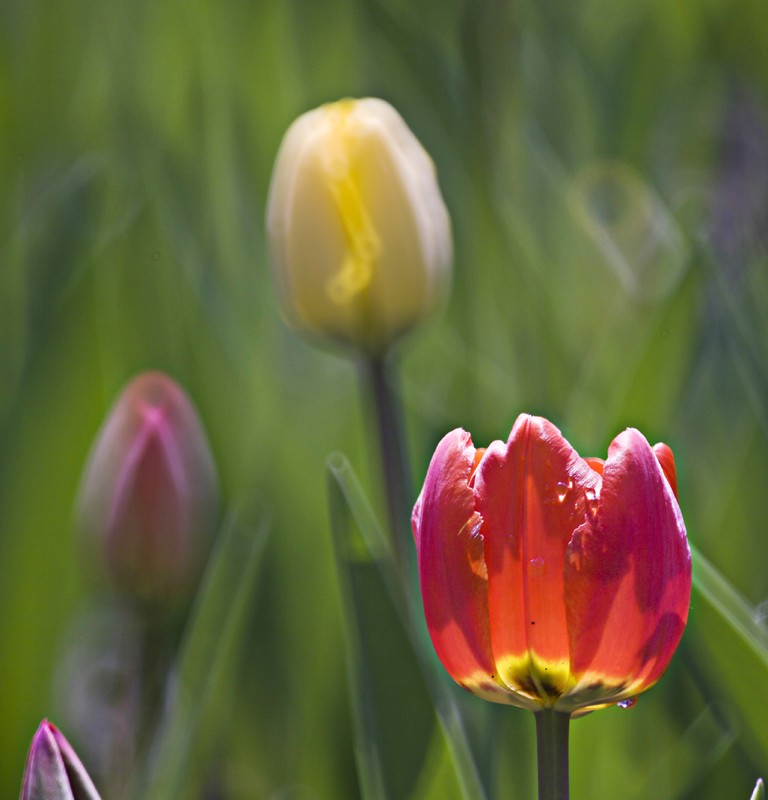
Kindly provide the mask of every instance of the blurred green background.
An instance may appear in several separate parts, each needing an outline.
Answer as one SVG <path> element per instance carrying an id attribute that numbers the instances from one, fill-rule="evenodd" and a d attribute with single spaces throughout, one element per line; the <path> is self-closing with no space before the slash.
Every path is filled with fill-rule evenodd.
<path id="1" fill-rule="evenodd" d="M 572 725 L 572 781 L 574 798 L 747 798 L 758 775 L 768 773 L 767 736 L 751 723 L 768 717 L 768 650 L 764 646 L 768 575 L 768 7 L 764 0 L 509 2 L 498 0 L 162 0 L 1 0 L 0 13 L 0 797 L 16 797 L 29 741 L 41 717 L 50 716 L 78 746 L 67 668 L 80 628 L 97 612 L 73 541 L 71 515 L 80 474 L 99 424 L 123 384 L 137 371 L 159 367 L 174 376 L 194 398 L 211 438 L 227 506 L 248 501 L 269 519 L 270 532 L 236 652 L 215 701 L 226 723 L 213 748 L 223 798 L 358 798 L 341 600 L 328 523 L 325 459 L 332 450 L 346 453 L 378 510 L 382 508 L 370 426 L 351 363 L 313 348 L 286 329 L 279 316 L 264 243 L 264 204 L 273 159 L 285 128 L 301 111 L 344 96 L 379 95 L 394 104 L 434 158 L 454 226 L 456 254 L 453 291 L 446 312 L 403 347 L 402 387 L 417 491 L 436 440 L 451 427 L 465 426 L 479 445 L 505 436 L 521 410 L 548 416 L 583 454 L 604 455 L 611 438 L 629 424 L 673 447 L 678 465 L 681 504 L 691 540 L 724 579 L 721 589 L 747 617 L 728 619 L 724 602 L 705 593 L 717 613 L 695 596 L 689 630 L 667 676 L 631 710 L 608 709 Z M 523 710 L 491 707 L 469 696 L 460 700 L 488 797 L 533 797 L 535 790 L 533 721 Z M 403 701 L 393 727 L 415 728 L 411 661 L 391 647 L 386 671 L 401 680 Z M 404 734 L 387 757 L 407 770 L 413 742 Z M 422 783 L 398 796 L 427 797 Z M 745 658 L 730 640 L 748 641 Z M 431 796 L 453 797 L 447 785 Z"/>

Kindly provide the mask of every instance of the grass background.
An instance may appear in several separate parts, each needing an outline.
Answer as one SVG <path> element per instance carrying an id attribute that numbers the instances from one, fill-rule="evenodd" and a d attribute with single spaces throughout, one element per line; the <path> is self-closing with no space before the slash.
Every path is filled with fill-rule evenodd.
<path id="1" fill-rule="evenodd" d="M 446 430 L 461 424 L 479 444 L 504 437 L 521 410 L 549 416 L 583 454 L 603 454 L 613 436 L 629 424 L 672 446 L 677 457 L 681 503 L 691 539 L 763 626 L 768 595 L 768 54 L 768 7 L 763 0 L 672 2 L 653 0 L 550 2 L 355 0 L 134 0 L 4 0 L 0 7 L 0 698 L 0 796 L 16 796 L 29 740 L 43 715 L 67 728 L 67 657 L 95 604 L 73 540 L 71 514 L 79 477 L 95 432 L 120 387 L 138 370 L 163 368 L 185 386 L 201 411 L 219 467 L 225 504 L 251 503 L 269 517 L 271 528 L 237 651 L 215 703 L 226 723 L 215 754 L 227 798 L 337 798 L 358 796 L 344 651 L 344 618 L 328 525 L 324 459 L 334 449 L 346 452 L 378 510 L 381 503 L 365 414 L 351 364 L 302 342 L 279 319 L 264 243 L 264 205 L 272 162 L 285 127 L 302 111 L 342 96 L 380 95 L 395 105 L 433 156 L 453 221 L 456 253 L 453 291 L 446 311 L 403 349 L 402 386 L 417 490 L 435 443 Z M 574 797 L 745 798 L 768 763 L 766 745 L 743 720 L 750 707 L 768 714 L 767 672 L 751 672 L 714 626 L 701 625 L 687 636 L 666 678 L 631 710 L 611 709 L 575 722 L 572 731 Z M 489 797 L 531 797 L 534 791 L 533 722 L 521 710 L 489 708 L 470 697 L 460 700 Z M 408 698 L 412 664 L 392 648 L 384 656 Z M 404 735 L 387 757 L 405 765 L 413 743 Z M 408 728 L 411 706 L 404 701 L 391 725 Z M 429 796 L 420 784 L 399 796 Z"/>

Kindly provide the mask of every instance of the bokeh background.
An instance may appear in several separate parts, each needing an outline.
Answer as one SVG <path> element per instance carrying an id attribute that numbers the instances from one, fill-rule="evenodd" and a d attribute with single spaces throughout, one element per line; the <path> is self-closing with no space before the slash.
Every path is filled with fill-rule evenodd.
<path id="1" fill-rule="evenodd" d="M 88 763 L 88 747 L 79 739 L 71 656 L 100 617 L 73 535 L 72 509 L 82 468 L 99 424 L 124 382 L 141 369 L 163 368 L 185 386 L 200 410 L 217 460 L 226 510 L 247 502 L 270 528 L 243 624 L 216 701 L 222 719 L 210 755 L 222 798 L 358 798 L 342 603 L 328 520 L 325 459 L 332 450 L 345 452 L 378 513 L 382 508 L 372 429 L 351 362 L 300 340 L 280 320 L 265 247 L 263 217 L 272 161 L 285 128 L 301 111 L 343 96 L 379 95 L 394 104 L 433 156 L 453 221 L 456 253 L 453 290 L 446 310 L 402 347 L 401 393 L 409 434 L 416 493 L 437 438 L 460 424 L 481 444 L 505 436 L 521 410 L 549 416 L 583 454 L 603 455 L 612 437 L 629 424 L 672 446 L 677 457 L 681 503 L 691 540 L 715 570 L 722 597 L 706 587 L 694 596 L 690 628 L 667 676 L 631 710 L 608 709 L 572 724 L 573 797 L 747 798 L 757 777 L 768 772 L 768 744 L 753 720 L 768 718 L 768 653 L 763 636 L 768 609 L 768 8 L 764 0 L 509 2 L 502 0 L 162 0 L 2 0 L 0 15 L 0 796 L 16 797 L 29 740 L 43 715 L 59 723 Z M 459 700 L 488 797 L 532 797 L 536 789 L 532 719 L 521 710 L 491 707 L 469 696 Z M 450 779 L 437 791 L 412 765 L 420 714 L 412 659 L 393 646 L 382 655 L 402 687 L 402 705 L 390 699 L 395 735 L 385 758 L 399 776 L 394 798 L 453 797 Z M 90 678 L 109 680 L 103 663 Z"/>

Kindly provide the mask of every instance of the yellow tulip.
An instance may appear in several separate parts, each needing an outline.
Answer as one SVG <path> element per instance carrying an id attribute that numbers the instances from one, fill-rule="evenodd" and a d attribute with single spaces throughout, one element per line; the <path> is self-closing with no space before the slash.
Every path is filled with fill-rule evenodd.
<path id="1" fill-rule="evenodd" d="M 381 99 L 341 100 L 302 114 L 287 130 L 277 156 L 268 199 L 267 230 L 275 276 L 285 315 L 292 326 L 315 335 L 350 345 L 372 357 L 380 356 L 394 340 L 420 323 L 445 294 L 452 257 L 450 220 L 438 186 L 433 162 L 395 109 Z"/>

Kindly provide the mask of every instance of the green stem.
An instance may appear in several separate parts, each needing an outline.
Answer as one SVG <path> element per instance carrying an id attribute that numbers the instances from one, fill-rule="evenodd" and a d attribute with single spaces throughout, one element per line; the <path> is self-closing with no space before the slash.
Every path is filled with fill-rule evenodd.
<path id="1" fill-rule="evenodd" d="M 538 782 L 539 786 L 538 800 L 569 800 L 569 790 L 568 741 L 570 715 L 550 709 L 543 709 L 535 714 L 537 743 Z"/>
<path id="2" fill-rule="evenodd" d="M 377 427 L 393 559 L 402 590 L 406 613 L 410 620 L 409 636 L 413 637 L 413 642 L 426 678 L 436 713 L 442 725 L 465 797 L 482 800 L 486 797 L 475 763 L 461 716 L 450 686 L 435 674 L 435 661 L 430 659 L 422 645 L 428 636 L 418 593 L 415 587 L 416 553 L 410 522 L 414 499 L 411 493 L 410 471 L 408 467 L 407 442 L 402 411 L 394 381 L 396 371 L 392 363 L 383 358 L 373 358 L 362 364 L 361 375 L 372 398 Z"/>
<path id="3" fill-rule="evenodd" d="M 410 531 L 410 519 L 412 503 L 407 455 L 405 431 L 399 399 L 393 387 L 395 369 L 391 369 L 387 358 L 369 358 L 363 365 L 363 371 L 373 403 L 376 422 L 391 542 L 396 567 L 406 592 L 410 594 L 410 575 L 413 563 L 413 548 Z"/>
<path id="4" fill-rule="evenodd" d="M 136 737 L 136 751 L 140 759 L 145 760 L 151 751 L 158 723 L 162 715 L 169 671 L 171 666 L 172 658 L 169 630 L 164 624 L 153 620 L 149 611 L 142 609 L 140 650 L 140 707 Z"/>
<path id="5" fill-rule="evenodd" d="M 441 722 L 465 797 L 475 800 L 484 800 L 485 794 L 474 760 L 461 716 L 451 689 L 445 681 L 438 679 L 434 672 L 435 664 L 421 645 L 428 637 L 415 580 L 416 561 L 410 519 L 414 499 L 412 495 L 405 429 L 399 396 L 395 390 L 395 367 L 385 357 L 369 359 L 361 363 L 361 377 L 372 402 L 376 421 L 393 557 L 402 589 L 405 610 L 411 621 L 408 631 L 413 640 L 437 714 Z"/>

